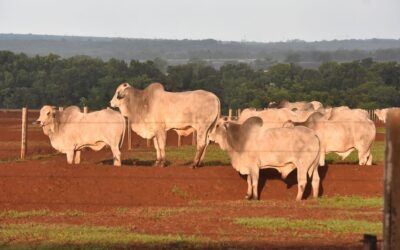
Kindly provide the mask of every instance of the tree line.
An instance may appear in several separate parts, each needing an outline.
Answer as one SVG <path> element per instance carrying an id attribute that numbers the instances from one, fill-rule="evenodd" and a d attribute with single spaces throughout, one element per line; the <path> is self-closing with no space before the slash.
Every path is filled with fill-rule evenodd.
<path id="1" fill-rule="evenodd" d="M 161 60 L 141 62 L 135 60 L 127 61 L 115 59 L 103 60 L 86 56 L 74 56 L 66 59 L 54 54 L 30 57 L 25 54 L 16 54 L 9 51 L 0 51 L 0 108 L 18 108 L 25 106 L 32 108 L 39 108 L 43 105 L 48 104 L 59 106 L 77 105 L 82 106 L 87 105 L 92 109 L 105 108 L 111 99 L 117 86 L 123 82 L 128 82 L 135 87 L 142 89 L 152 82 L 161 82 L 168 91 L 182 91 L 200 89 L 208 90 L 214 93 L 220 98 L 223 112 L 230 108 L 236 109 L 249 107 L 264 108 L 271 101 L 288 100 L 292 101 L 305 100 L 309 101 L 316 100 L 327 106 L 339 106 L 344 105 L 369 109 L 400 106 L 400 64 L 396 62 L 377 62 L 369 58 L 343 63 L 331 61 L 324 62 L 316 69 L 303 68 L 295 63 L 279 63 L 266 66 L 267 68 L 254 69 L 250 65 L 238 63 L 226 64 L 217 70 L 202 60 L 193 60 L 186 64 L 175 66 L 168 66 Z"/>

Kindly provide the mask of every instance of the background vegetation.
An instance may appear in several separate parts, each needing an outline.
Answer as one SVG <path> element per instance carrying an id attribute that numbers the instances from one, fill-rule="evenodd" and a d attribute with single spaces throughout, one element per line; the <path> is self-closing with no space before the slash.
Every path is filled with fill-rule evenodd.
<path id="1" fill-rule="evenodd" d="M 157 81 L 163 83 L 166 89 L 170 91 L 179 91 L 199 89 L 209 90 L 217 95 L 221 100 L 223 111 L 226 112 L 227 108 L 265 107 L 268 102 L 286 99 L 293 101 L 298 100 L 317 100 L 326 105 L 338 106 L 347 105 L 351 107 L 370 108 L 379 108 L 396 106 L 400 105 L 399 91 L 400 87 L 400 65 L 396 62 L 377 62 L 369 58 L 343 63 L 339 63 L 331 61 L 324 62 L 316 69 L 304 68 L 295 63 L 280 63 L 263 66 L 256 69 L 247 64 L 241 63 L 226 64 L 216 69 L 203 60 L 192 60 L 186 64 L 174 66 L 169 66 L 161 59 L 143 62 L 132 60 L 128 62 L 116 59 L 105 60 L 83 56 L 74 56 L 66 59 L 54 54 L 30 57 L 25 54 L 15 54 L 9 51 L 0 51 L 0 108 L 18 108 L 24 106 L 32 108 L 39 108 L 46 103 L 59 106 L 76 105 L 87 105 L 93 109 L 103 108 L 107 106 L 117 86 L 122 82 L 128 82 L 139 88 L 145 88 L 149 83 Z"/>

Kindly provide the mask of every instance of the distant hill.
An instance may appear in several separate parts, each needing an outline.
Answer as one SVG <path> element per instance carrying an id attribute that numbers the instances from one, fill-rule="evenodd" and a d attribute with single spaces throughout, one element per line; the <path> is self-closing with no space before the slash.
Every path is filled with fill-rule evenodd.
<path id="1" fill-rule="evenodd" d="M 213 63 L 222 63 L 240 60 L 244 62 L 253 62 L 257 59 L 282 62 L 296 62 L 315 66 L 321 62 L 330 60 L 343 61 L 350 61 L 370 57 L 378 61 L 400 61 L 400 39 L 339 40 L 308 42 L 297 40 L 282 42 L 265 43 L 253 42 L 241 42 L 219 41 L 211 39 L 201 40 L 177 40 L 155 39 L 135 39 L 67 36 L 8 34 L 0 34 L 0 50 L 7 50 L 17 53 L 21 52 L 30 55 L 46 55 L 51 53 L 66 57 L 78 55 L 84 55 L 101 58 L 105 60 L 113 58 L 129 61 L 133 59 L 140 60 L 152 60 L 156 58 L 162 58 L 172 64 L 186 63 L 190 59 L 196 59 L 207 60 Z"/>

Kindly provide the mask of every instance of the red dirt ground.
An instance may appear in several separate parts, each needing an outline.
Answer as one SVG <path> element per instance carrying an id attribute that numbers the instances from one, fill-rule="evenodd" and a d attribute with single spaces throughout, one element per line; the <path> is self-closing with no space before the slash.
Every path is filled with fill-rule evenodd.
<path id="1" fill-rule="evenodd" d="M 316 238 L 309 239 L 297 238 L 289 234 L 278 235 L 264 230 L 247 229 L 226 221 L 221 217 L 260 216 L 277 216 L 293 218 L 329 218 L 344 217 L 334 209 L 316 210 L 310 208 L 311 198 L 299 203 L 294 202 L 297 191 L 296 172 L 292 172 L 284 182 L 274 170 L 263 170 L 260 178 L 261 200 L 283 202 L 287 205 L 277 210 L 275 206 L 265 205 L 262 210 L 256 206 L 236 203 L 244 198 L 247 182 L 230 166 L 208 166 L 193 170 L 186 166 L 172 165 L 166 168 L 127 165 L 120 167 L 96 164 L 96 159 L 112 155 L 106 149 L 99 152 L 85 152 L 85 164 L 72 166 L 66 164 L 65 155 L 56 155 L 42 159 L 22 161 L 10 161 L 0 164 L 0 210 L 19 210 L 48 209 L 52 211 L 79 210 L 89 214 L 83 217 L 42 217 L 30 219 L 18 219 L 17 223 L 30 222 L 107 225 L 114 226 L 123 225 L 131 227 L 133 231 L 164 234 L 171 233 L 194 234 L 199 233 L 217 241 L 223 236 L 232 242 L 230 246 L 263 248 L 267 247 L 293 249 L 313 248 L 318 249 L 349 249 L 360 248 L 362 244 L 357 241 L 361 236 L 344 236 L 332 238 L 320 233 Z M 322 196 L 351 195 L 369 197 L 383 196 L 383 166 L 329 165 L 319 169 L 322 180 L 321 189 Z M 20 143 L 20 112 L 8 112 L 0 111 L 0 160 L 18 159 Z M 136 215 L 145 209 L 159 207 L 196 207 L 210 208 L 213 212 L 195 213 L 169 217 L 160 220 L 156 218 L 145 219 Z M 39 128 L 34 129 L 30 126 L 29 134 L 28 155 L 43 154 L 51 154 L 55 151 L 50 147 L 48 139 Z M 168 145 L 176 145 L 178 136 L 173 132 L 168 134 Z M 146 141 L 134 135 L 135 147 L 145 147 Z M 115 215 L 115 210 L 122 207 L 129 207 L 129 213 L 124 215 Z M 38 116 L 38 112 L 29 112 L 29 122 L 33 122 Z M 381 221 L 381 213 L 372 215 L 372 220 Z M 191 144 L 191 136 L 183 139 L 183 144 Z M 359 218 L 370 219 L 360 211 Z M 16 221 L 0 220 L 0 223 L 15 223 Z M 108 216 L 110 211 L 114 211 L 114 215 Z M 310 194 L 309 187 L 306 196 Z"/>

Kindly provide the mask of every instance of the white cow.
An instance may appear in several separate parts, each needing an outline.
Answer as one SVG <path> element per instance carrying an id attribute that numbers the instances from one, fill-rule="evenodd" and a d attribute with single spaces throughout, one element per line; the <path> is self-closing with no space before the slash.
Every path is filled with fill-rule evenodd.
<path id="1" fill-rule="evenodd" d="M 220 115 L 220 102 L 217 96 L 210 92 L 202 90 L 179 92 L 171 92 L 165 91 L 163 86 L 159 83 L 153 83 L 143 90 L 135 89 L 127 83 L 123 83 L 116 89 L 115 94 L 110 103 L 112 107 L 118 107 L 122 115 L 129 118 L 131 122 L 131 129 L 144 138 L 153 139 L 157 154 L 157 159 L 154 165 L 165 166 L 165 157 L 166 131 L 173 129 L 186 134 L 190 128 L 196 131 L 197 137 L 197 149 L 193 164 L 193 168 L 199 166 L 204 158 L 206 148 L 209 144 L 208 135 L 215 125 Z"/>
<path id="2" fill-rule="evenodd" d="M 218 143 L 222 150 L 227 151 L 231 159 L 232 166 L 243 175 L 247 175 L 248 188 L 246 198 L 249 199 L 258 199 L 258 188 L 259 170 L 265 168 L 274 168 L 278 170 L 284 178 L 293 170 L 297 168 L 298 191 L 296 200 L 301 200 L 304 192 L 308 177 L 312 178 L 313 197 L 318 197 L 320 178 L 318 173 L 319 145 L 319 140 L 314 131 L 305 127 L 301 126 L 286 128 L 264 128 L 262 118 L 256 117 L 251 117 L 242 124 L 232 122 L 228 122 L 220 119 L 212 133 L 210 135 L 210 139 Z"/>
<path id="3" fill-rule="evenodd" d="M 110 147 L 114 158 L 114 165 L 121 166 L 121 156 L 120 147 L 122 144 L 126 127 L 124 118 L 120 113 L 109 109 L 93 112 L 86 114 L 81 112 L 79 108 L 75 106 L 68 107 L 63 111 L 56 111 L 53 107 L 45 105 L 40 111 L 40 115 L 37 121 L 41 126 L 45 135 L 49 136 L 51 144 L 55 149 L 67 155 L 67 161 L 70 165 L 74 162 L 79 165 L 81 150 L 84 148 L 90 148 L 96 151 L 100 150 L 106 145 Z"/>
<path id="4" fill-rule="evenodd" d="M 325 113 L 317 112 L 311 115 L 307 121 L 303 123 L 295 123 L 298 125 L 303 125 L 314 130 L 320 139 L 321 142 L 320 165 L 325 165 L 325 155 L 330 152 L 338 153 L 344 160 L 354 149 L 358 149 L 359 165 L 372 165 L 372 155 L 371 150 L 372 144 L 375 138 L 376 131 L 375 124 L 369 119 L 368 114 L 365 110 L 357 109 L 350 109 L 347 107 L 339 107 L 335 108 L 325 109 Z"/>

